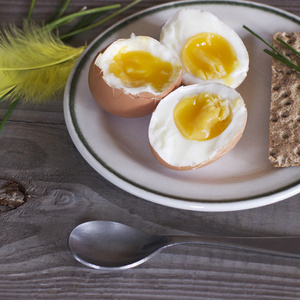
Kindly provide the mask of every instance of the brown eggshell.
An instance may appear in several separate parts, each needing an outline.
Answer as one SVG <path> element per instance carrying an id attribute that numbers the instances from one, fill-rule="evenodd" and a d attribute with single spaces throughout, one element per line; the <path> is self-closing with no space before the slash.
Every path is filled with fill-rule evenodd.
<path id="1" fill-rule="evenodd" d="M 242 136 L 246 125 L 246 119 L 247 121 L 246 117 L 244 123 L 241 127 L 239 131 L 229 143 L 218 151 L 215 156 L 210 159 L 193 166 L 177 166 L 171 165 L 164 161 L 153 148 L 150 143 L 150 147 L 153 154 L 157 161 L 166 167 L 170 169 L 176 170 L 179 171 L 185 171 L 189 170 L 196 169 L 206 166 L 214 162 L 222 157 L 234 148 L 234 147 L 238 142 Z"/>
<path id="2" fill-rule="evenodd" d="M 161 101 L 151 118 L 149 126 L 148 138 L 151 151 L 158 162 L 167 167 L 174 170 L 190 170 L 200 168 L 209 165 L 225 155 L 235 146 L 242 136 L 247 122 L 247 110 L 244 102 L 240 94 L 232 88 L 221 84 L 213 83 L 202 84 L 187 86 L 183 86 L 179 88 L 167 97 Z M 223 139 L 204 142 L 203 146 L 208 148 L 208 152 L 200 154 L 197 158 L 198 149 L 202 149 L 201 142 L 182 140 L 179 131 L 177 136 L 181 138 L 177 140 L 176 127 L 174 116 L 172 120 L 173 111 L 177 104 L 187 96 L 196 94 L 209 93 L 216 94 L 229 101 L 232 111 L 232 123 L 227 131 L 226 135 Z M 193 159 L 189 157 L 181 157 L 181 163 L 177 163 L 173 155 L 183 155 L 183 144 L 187 153 L 192 153 Z M 167 148 L 169 158 L 165 157 L 165 152 Z M 214 145 L 218 145 L 215 150 L 211 150 Z M 176 144 L 179 143 L 177 148 Z"/>
<path id="3" fill-rule="evenodd" d="M 92 95 L 95 100 L 99 105 L 102 108 L 106 111 L 112 114 L 120 117 L 131 118 L 135 118 L 145 116 L 153 112 L 160 100 L 172 91 L 181 85 L 182 73 L 178 78 L 176 82 L 172 84 L 163 92 L 159 95 L 154 95 L 148 92 L 143 92 L 137 95 L 127 94 L 124 90 L 120 89 L 113 88 L 108 85 L 103 78 L 101 69 L 95 64 L 95 60 L 99 54 L 97 54 L 90 66 L 88 79 L 89 83 L 89 87 Z"/>

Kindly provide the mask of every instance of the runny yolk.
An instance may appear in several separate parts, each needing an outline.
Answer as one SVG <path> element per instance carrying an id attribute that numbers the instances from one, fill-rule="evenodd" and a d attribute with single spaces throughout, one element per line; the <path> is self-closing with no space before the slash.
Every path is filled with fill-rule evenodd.
<path id="1" fill-rule="evenodd" d="M 183 63 L 188 72 L 199 78 L 206 80 L 221 79 L 227 80 L 229 85 L 231 80 L 230 73 L 235 69 L 236 69 L 239 63 L 237 59 L 236 53 L 232 45 L 224 38 L 217 34 L 204 32 L 194 36 L 187 41 L 182 52 L 182 57 Z"/>
<path id="2" fill-rule="evenodd" d="M 109 71 L 115 75 L 116 77 L 120 78 L 123 83 L 132 87 L 138 87 L 142 86 L 151 85 L 153 89 L 159 92 L 163 91 L 166 87 L 170 80 L 173 74 L 173 67 L 171 63 L 163 60 L 161 58 L 153 56 L 151 53 L 144 51 L 136 51 L 124 52 L 120 51 L 114 58 L 112 63 L 110 64 Z"/>
<path id="3" fill-rule="evenodd" d="M 189 96 L 188 96 L 181 100 L 174 108 L 173 115 L 176 126 L 185 139 L 203 141 L 211 139 L 218 136 L 228 127 L 232 119 L 232 113 L 228 101 L 215 94 L 205 93 Z"/>

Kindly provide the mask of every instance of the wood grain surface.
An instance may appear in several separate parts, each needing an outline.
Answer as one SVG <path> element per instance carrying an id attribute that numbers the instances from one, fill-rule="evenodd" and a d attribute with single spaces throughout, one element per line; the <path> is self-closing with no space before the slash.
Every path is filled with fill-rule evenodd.
<path id="1" fill-rule="evenodd" d="M 9 180 L 15 180 L 21 183 L 26 191 L 26 203 L 15 209 L 0 214 L 0 299 L 125 299 L 250 299 L 283 300 L 300 299 L 300 259 L 276 256 L 220 247 L 179 246 L 166 249 L 147 262 L 133 269 L 122 271 L 98 271 L 81 266 L 70 254 L 67 243 L 68 235 L 76 225 L 89 220 L 111 220 L 121 222 L 152 233 L 222 235 L 298 235 L 300 231 L 300 195 L 272 205 L 244 211 L 217 213 L 185 211 L 158 205 L 133 196 L 108 182 L 89 166 L 76 149 L 69 136 L 64 120 L 62 99 L 54 99 L 51 103 L 40 105 L 19 103 L 5 127 L 0 134 L 0 186 Z M 20 26 L 30 4 L 30 0 L 0 0 L 0 23 L 14 22 Z M 141 10 L 168 1 L 144 0 L 116 19 L 73 40 L 74 45 L 88 43 L 107 27 L 126 16 Z M 300 15 L 300 0 L 264 0 L 258 1 Z M 38 22 L 46 18 L 60 1 L 37 1 L 33 17 Z M 129 0 L 115 1 L 105 0 L 72 0 L 69 11 L 77 11 L 84 5 L 91 7 L 114 3 L 129 4 Z M 10 104 L 3 101 L 0 105 L 0 121 Z"/>

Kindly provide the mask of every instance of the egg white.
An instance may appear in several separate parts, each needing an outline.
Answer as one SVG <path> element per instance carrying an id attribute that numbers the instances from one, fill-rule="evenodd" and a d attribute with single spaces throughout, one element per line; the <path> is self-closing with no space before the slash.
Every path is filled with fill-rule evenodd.
<path id="1" fill-rule="evenodd" d="M 160 42 L 169 47 L 177 53 L 179 59 L 181 59 L 181 53 L 184 46 L 189 39 L 199 33 L 203 32 L 214 33 L 221 36 L 231 43 L 236 52 L 237 58 L 240 64 L 239 68 L 231 73 L 231 83 L 227 84 L 233 88 L 235 88 L 241 84 L 245 78 L 247 74 L 249 66 L 249 58 L 247 50 L 243 42 L 233 29 L 210 12 L 194 9 L 181 9 L 172 17 L 168 20 L 162 28 L 160 36 Z M 204 82 L 209 82 L 211 81 L 226 84 L 226 83 L 223 79 L 209 80 L 204 80 L 193 75 L 186 70 L 184 70 L 182 82 L 186 85 Z"/>
<path id="2" fill-rule="evenodd" d="M 150 122 L 148 133 L 149 141 L 151 146 L 161 159 L 169 165 L 177 167 L 195 167 L 200 164 L 215 159 L 219 152 L 223 149 L 243 130 L 246 123 L 247 116 L 247 112 L 245 104 L 240 94 L 230 87 L 221 84 L 213 83 L 199 84 L 187 86 L 183 86 L 172 92 L 161 101 L 152 115 Z M 218 136 L 212 139 L 204 141 L 189 140 L 184 138 L 176 126 L 173 115 L 173 111 L 178 102 L 188 95 L 192 95 L 204 92 L 220 95 L 223 99 L 227 99 L 232 111 L 232 120 L 228 127 Z"/>
<path id="3" fill-rule="evenodd" d="M 95 65 L 99 67 L 103 73 L 103 78 L 108 85 L 113 88 L 121 89 L 128 94 L 134 95 L 138 95 L 142 92 L 148 92 L 154 95 L 159 95 L 163 92 L 156 90 L 152 88 L 151 84 L 146 85 L 138 87 L 132 87 L 122 82 L 122 80 L 109 71 L 109 67 L 113 60 L 116 55 L 121 51 L 125 52 L 136 51 L 145 51 L 151 54 L 156 57 L 158 57 L 164 61 L 171 63 L 174 68 L 174 74 L 170 80 L 170 84 L 174 83 L 177 79 L 181 73 L 182 69 L 180 61 L 177 57 L 175 53 L 155 39 L 147 36 L 135 36 L 133 33 L 129 39 L 120 39 L 112 43 L 104 52 L 99 54 L 95 61 Z"/>

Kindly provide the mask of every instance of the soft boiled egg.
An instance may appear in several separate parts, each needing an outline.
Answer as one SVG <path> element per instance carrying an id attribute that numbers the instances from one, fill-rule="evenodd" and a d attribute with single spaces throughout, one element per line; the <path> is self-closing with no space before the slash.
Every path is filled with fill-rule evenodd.
<path id="1" fill-rule="evenodd" d="M 165 23 L 161 31 L 160 42 L 174 50 L 180 59 L 184 68 L 182 83 L 188 85 L 203 82 L 219 82 L 234 88 L 240 85 L 245 78 L 247 74 L 249 66 L 249 58 L 247 50 L 243 42 L 236 32 L 229 26 L 223 22 L 210 12 L 194 9 L 181 9 Z"/>
<path id="2" fill-rule="evenodd" d="M 207 83 L 180 87 L 168 95 L 160 102 L 151 117 L 148 134 L 151 149 L 155 157 L 160 163 L 169 168 L 177 170 L 188 170 L 202 167 L 211 163 L 220 158 L 227 153 L 234 147 L 241 137 L 245 127 L 247 118 L 247 112 L 244 101 L 239 93 L 233 89 L 225 85 L 217 83 Z"/>
<path id="3" fill-rule="evenodd" d="M 140 117 L 152 113 L 159 101 L 181 84 L 182 72 L 182 67 L 180 61 L 174 53 L 170 49 L 153 38 L 145 36 L 135 36 L 133 33 L 129 39 L 120 39 L 114 42 L 107 48 L 96 56 L 91 64 L 89 72 L 89 85 L 92 95 L 98 104 L 106 111 L 114 115 L 122 117 Z"/>

